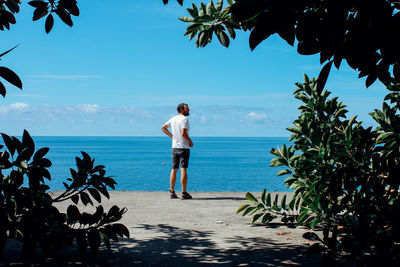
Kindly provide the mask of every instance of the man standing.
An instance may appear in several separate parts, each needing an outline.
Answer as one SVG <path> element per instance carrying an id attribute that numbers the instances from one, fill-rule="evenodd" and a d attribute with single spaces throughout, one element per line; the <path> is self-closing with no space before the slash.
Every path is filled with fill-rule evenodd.
<path id="1" fill-rule="evenodd" d="M 176 175 L 179 168 L 179 163 L 181 168 L 181 174 L 182 194 L 181 199 L 191 199 L 192 197 L 187 191 L 187 170 L 189 162 L 190 151 L 190 147 L 193 147 L 193 142 L 189 136 L 188 132 L 190 128 L 189 123 L 187 116 L 189 116 L 189 109 L 188 104 L 182 103 L 177 106 L 177 110 L 179 114 L 173 117 L 167 122 L 162 126 L 161 130 L 167 135 L 172 138 L 172 169 L 170 175 L 170 188 L 169 190 L 171 199 L 178 198 L 174 190 L 176 181 Z M 172 133 L 167 129 L 171 128 Z"/>

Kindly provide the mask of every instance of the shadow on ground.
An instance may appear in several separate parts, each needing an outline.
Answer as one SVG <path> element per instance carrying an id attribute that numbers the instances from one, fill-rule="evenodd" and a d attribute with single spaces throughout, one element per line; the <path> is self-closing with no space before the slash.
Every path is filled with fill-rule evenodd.
<path id="1" fill-rule="evenodd" d="M 234 200 L 241 201 L 246 200 L 246 198 L 240 197 L 196 197 L 192 200 L 196 201 L 194 200 Z"/>
<path id="2" fill-rule="evenodd" d="M 137 227 L 150 231 L 156 232 L 157 236 L 147 240 L 124 239 L 112 246 L 111 250 L 101 250 L 96 258 L 89 252 L 87 262 L 81 262 L 77 256 L 76 252 L 71 249 L 61 252 L 55 258 L 43 258 L 39 256 L 28 261 L 23 259 L 16 260 L 11 254 L 5 254 L 1 262 L 4 266 L 10 264 L 17 266 L 29 263 L 33 266 L 72 266 L 76 265 L 105 266 L 130 266 L 134 265 L 143 266 L 198 266 L 211 264 L 222 266 L 294 266 L 319 266 L 322 260 L 321 256 L 315 255 L 309 258 L 301 254 L 307 249 L 303 246 L 295 246 L 277 242 L 267 238 L 247 238 L 240 236 L 235 236 L 221 242 L 228 244 L 226 249 L 217 245 L 212 237 L 216 233 L 209 231 L 199 231 L 179 228 L 163 224 L 157 225 L 141 225 Z"/>

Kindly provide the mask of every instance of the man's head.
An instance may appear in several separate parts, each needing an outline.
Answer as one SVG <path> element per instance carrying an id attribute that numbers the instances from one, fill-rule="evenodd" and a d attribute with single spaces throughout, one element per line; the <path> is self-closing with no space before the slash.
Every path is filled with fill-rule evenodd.
<path id="1" fill-rule="evenodd" d="M 189 112 L 190 110 L 188 106 L 188 104 L 184 103 L 182 103 L 178 105 L 177 108 L 178 113 L 183 115 L 185 116 L 189 116 L 190 114 Z"/>

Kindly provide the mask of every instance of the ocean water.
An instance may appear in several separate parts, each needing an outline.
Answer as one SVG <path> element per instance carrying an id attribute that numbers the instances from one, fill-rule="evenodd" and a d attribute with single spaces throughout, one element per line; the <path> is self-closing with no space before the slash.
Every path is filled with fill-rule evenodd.
<path id="1" fill-rule="evenodd" d="M 81 156 L 80 151 L 86 151 L 95 161 L 95 165 L 101 164 L 106 166 L 107 176 L 113 176 L 117 183 L 116 190 L 167 191 L 169 187 L 169 175 L 171 167 L 171 140 L 167 137 L 34 137 L 36 148 L 49 147 L 50 151 L 47 156 L 54 164 L 49 169 L 53 179 L 48 183 L 53 190 L 64 190 L 62 182 L 70 177 L 70 168 L 75 168 L 75 156 Z M 269 167 L 270 160 L 274 157 L 269 152 L 273 146 L 275 149 L 277 145 L 288 144 L 288 138 L 255 138 L 211 137 L 193 137 L 194 146 L 191 151 L 190 163 L 188 170 L 188 191 L 262 191 L 265 187 L 269 191 L 288 191 L 283 181 L 286 177 L 277 177 L 276 173 L 281 169 Z M 180 175 L 178 171 L 176 190 L 180 190 Z"/>

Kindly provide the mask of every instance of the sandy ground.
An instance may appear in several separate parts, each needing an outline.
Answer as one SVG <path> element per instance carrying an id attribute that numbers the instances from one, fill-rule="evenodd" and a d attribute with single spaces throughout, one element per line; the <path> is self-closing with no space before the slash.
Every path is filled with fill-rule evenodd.
<path id="1" fill-rule="evenodd" d="M 236 214 L 236 209 L 245 202 L 245 192 L 190 192 L 195 198 L 191 200 L 169 199 L 168 192 L 111 192 L 111 201 L 103 200 L 102 204 L 107 211 L 112 205 L 129 208 L 121 222 L 127 226 L 132 236 L 128 239 L 123 239 L 113 244 L 110 251 L 103 247 L 96 257 L 89 252 L 87 261 L 82 262 L 77 255 L 77 251 L 73 249 L 65 249 L 52 258 L 45 258 L 39 250 L 34 259 L 25 259 L 20 254 L 21 249 L 20 244 L 13 240 L 8 242 L 0 261 L 0 265 L 5 266 L 9 265 L 20 266 L 24 265 L 39 266 L 71 266 L 78 265 L 101 266 L 193 266 L 209 264 L 227 266 L 319 266 L 323 258 L 319 255 L 308 257 L 302 254 L 310 243 L 301 236 L 307 229 L 287 227 L 280 223 L 276 223 L 269 226 L 250 224 L 250 217 L 246 217 Z M 65 210 L 69 203 L 64 203 L 57 207 L 61 210 Z M 261 193 L 253 193 L 257 196 Z"/>

